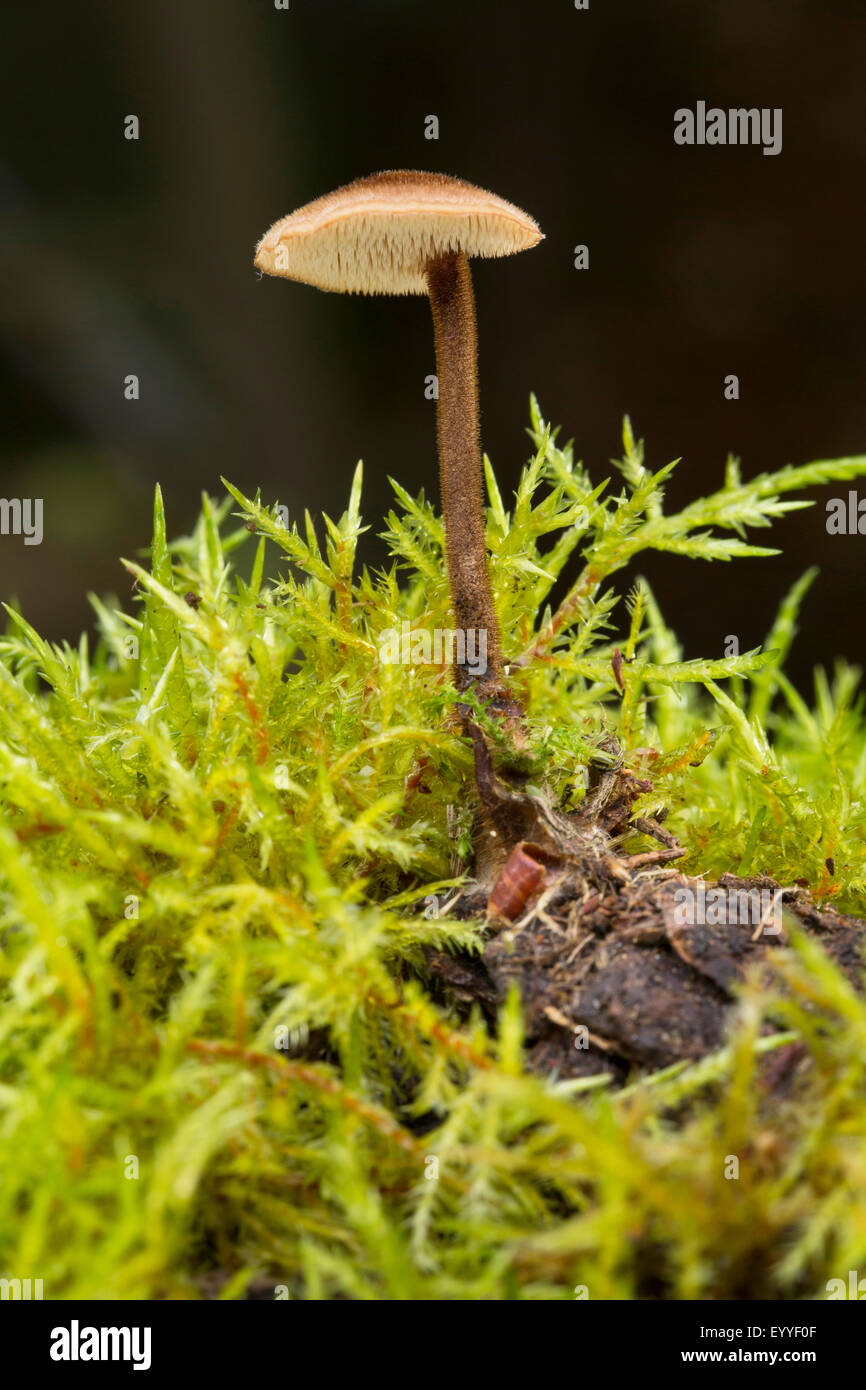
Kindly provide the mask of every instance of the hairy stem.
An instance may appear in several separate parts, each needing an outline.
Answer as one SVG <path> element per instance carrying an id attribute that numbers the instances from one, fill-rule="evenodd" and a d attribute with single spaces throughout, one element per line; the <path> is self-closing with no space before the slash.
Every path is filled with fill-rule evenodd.
<path id="1" fill-rule="evenodd" d="M 474 298 L 468 261 L 464 253 L 451 253 L 432 260 L 426 270 L 434 327 L 438 384 L 437 428 L 446 553 L 455 623 L 459 632 L 486 633 L 487 673 L 477 681 L 480 689 L 501 686 L 502 663 L 499 635 L 488 570 L 483 503 L 477 374 L 477 346 Z M 459 690 L 466 690 L 478 676 L 456 660 L 455 679 Z"/>

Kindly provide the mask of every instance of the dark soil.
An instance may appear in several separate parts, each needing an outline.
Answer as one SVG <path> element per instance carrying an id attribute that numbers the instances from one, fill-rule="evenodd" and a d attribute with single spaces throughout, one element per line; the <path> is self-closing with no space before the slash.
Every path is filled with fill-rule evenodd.
<path id="1" fill-rule="evenodd" d="M 687 877 L 672 866 L 685 852 L 663 824 L 631 815 L 632 804 L 649 786 L 622 770 L 608 771 L 574 814 L 566 816 L 497 778 L 480 731 L 473 731 L 480 808 L 475 881 L 446 907 L 452 916 L 486 918 L 487 939 L 480 957 L 429 952 L 427 969 L 443 994 L 459 1003 L 477 1002 L 491 1022 L 514 981 L 523 1001 L 528 1065 L 535 1072 L 571 1078 L 606 1072 L 623 1081 L 633 1068 L 656 1069 L 684 1059 L 695 1060 L 723 1045 L 736 985 L 773 950 L 784 946 L 794 923 L 815 937 L 855 987 L 862 990 L 866 922 L 831 909 L 819 910 L 800 886 L 785 887 L 766 877 L 739 878 L 730 873 L 711 883 Z M 782 1085 L 798 1056 L 797 1047 L 768 1056 L 764 1071 Z M 617 846 L 638 830 L 662 847 L 625 857 Z M 686 897 L 702 904 L 690 922 L 682 906 Z"/>

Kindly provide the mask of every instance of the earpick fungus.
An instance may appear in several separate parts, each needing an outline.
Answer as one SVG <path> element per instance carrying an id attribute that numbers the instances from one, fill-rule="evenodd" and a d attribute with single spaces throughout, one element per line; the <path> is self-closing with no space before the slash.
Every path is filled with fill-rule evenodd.
<path id="1" fill-rule="evenodd" d="M 533 247 L 543 236 L 534 220 L 515 206 L 489 192 L 450 176 L 416 171 L 389 171 L 361 178 L 305 206 L 274 224 L 258 245 L 254 264 L 261 272 L 304 282 L 325 290 L 390 295 L 429 294 L 433 317 L 438 383 L 438 441 L 447 562 L 455 624 L 460 633 L 486 636 L 486 671 L 480 675 L 477 664 L 456 664 L 455 677 L 458 690 L 474 689 L 491 711 L 507 716 L 520 713 L 505 688 L 500 639 L 487 565 L 480 448 L 475 308 L 468 257 L 500 257 Z"/>

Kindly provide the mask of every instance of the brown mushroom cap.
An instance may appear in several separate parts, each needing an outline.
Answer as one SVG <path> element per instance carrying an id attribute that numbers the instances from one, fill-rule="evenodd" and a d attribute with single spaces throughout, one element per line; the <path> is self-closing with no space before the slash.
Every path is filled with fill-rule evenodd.
<path id="1" fill-rule="evenodd" d="M 413 171 L 387 171 L 359 179 L 310 203 L 275 223 L 258 244 L 254 265 L 264 273 L 305 282 L 325 290 L 373 294 L 427 294 L 426 267 L 430 260 L 449 252 L 464 252 L 467 256 L 500 257 L 533 247 L 543 237 L 535 221 L 516 206 L 463 180 L 436 173 Z"/>

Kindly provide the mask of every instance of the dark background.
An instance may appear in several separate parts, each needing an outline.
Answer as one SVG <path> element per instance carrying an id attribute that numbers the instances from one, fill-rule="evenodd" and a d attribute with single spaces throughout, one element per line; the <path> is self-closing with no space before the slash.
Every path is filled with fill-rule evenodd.
<path id="1" fill-rule="evenodd" d="M 254 244 L 274 219 L 355 176 L 394 166 L 443 170 L 492 189 L 535 215 L 547 237 L 534 251 L 504 262 L 476 262 L 484 446 L 510 490 L 526 457 L 529 390 L 600 480 L 619 449 L 622 414 L 628 410 L 654 467 L 683 456 L 669 496 L 677 505 L 719 484 L 727 451 L 740 455 L 746 476 L 789 463 L 866 452 L 864 281 L 866 7 L 861 0 L 595 0 L 581 13 L 570 0 L 435 0 L 291 0 L 288 12 L 265 0 L 149 0 L 146 4 L 20 6 L 5 20 L 0 171 L 1 495 L 45 498 L 45 542 L 38 548 L 0 537 L 0 596 L 17 595 L 27 616 L 52 638 L 71 637 L 91 621 L 85 591 L 129 593 L 118 559 L 147 545 L 152 484 L 162 482 L 172 534 L 192 525 L 201 488 L 222 496 L 219 475 L 299 509 L 342 511 L 356 458 L 366 460 L 366 518 L 377 524 L 389 502 L 388 475 L 435 492 L 434 405 L 424 399 L 424 377 L 434 369 L 430 312 L 422 299 L 353 299 L 255 275 Z M 762 640 L 782 593 L 809 562 L 823 569 L 807 604 L 792 669 L 803 684 L 813 663 L 859 656 L 865 627 L 861 594 L 865 538 L 827 536 L 824 504 L 848 485 L 817 493 L 819 505 L 751 538 L 784 546 L 784 556 L 710 567 L 650 554 L 641 561 L 690 656 L 720 653 L 729 632 L 746 648 Z M 784 108 L 782 154 L 767 158 L 758 147 L 678 147 L 673 140 L 673 112 L 703 99 L 708 105 Z M 590 271 L 573 269 L 575 244 L 590 245 Z M 723 399 L 725 374 L 740 376 L 740 401 Z M 126 374 L 141 376 L 141 400 L 124 400 Z M 140 117 L 139 142 L 124 139 L 124 116 Z M 428 114 L 440 119 L 439 141 L 423 138 Z M 383 559 L 373 526 L 364 558 Z"/>

